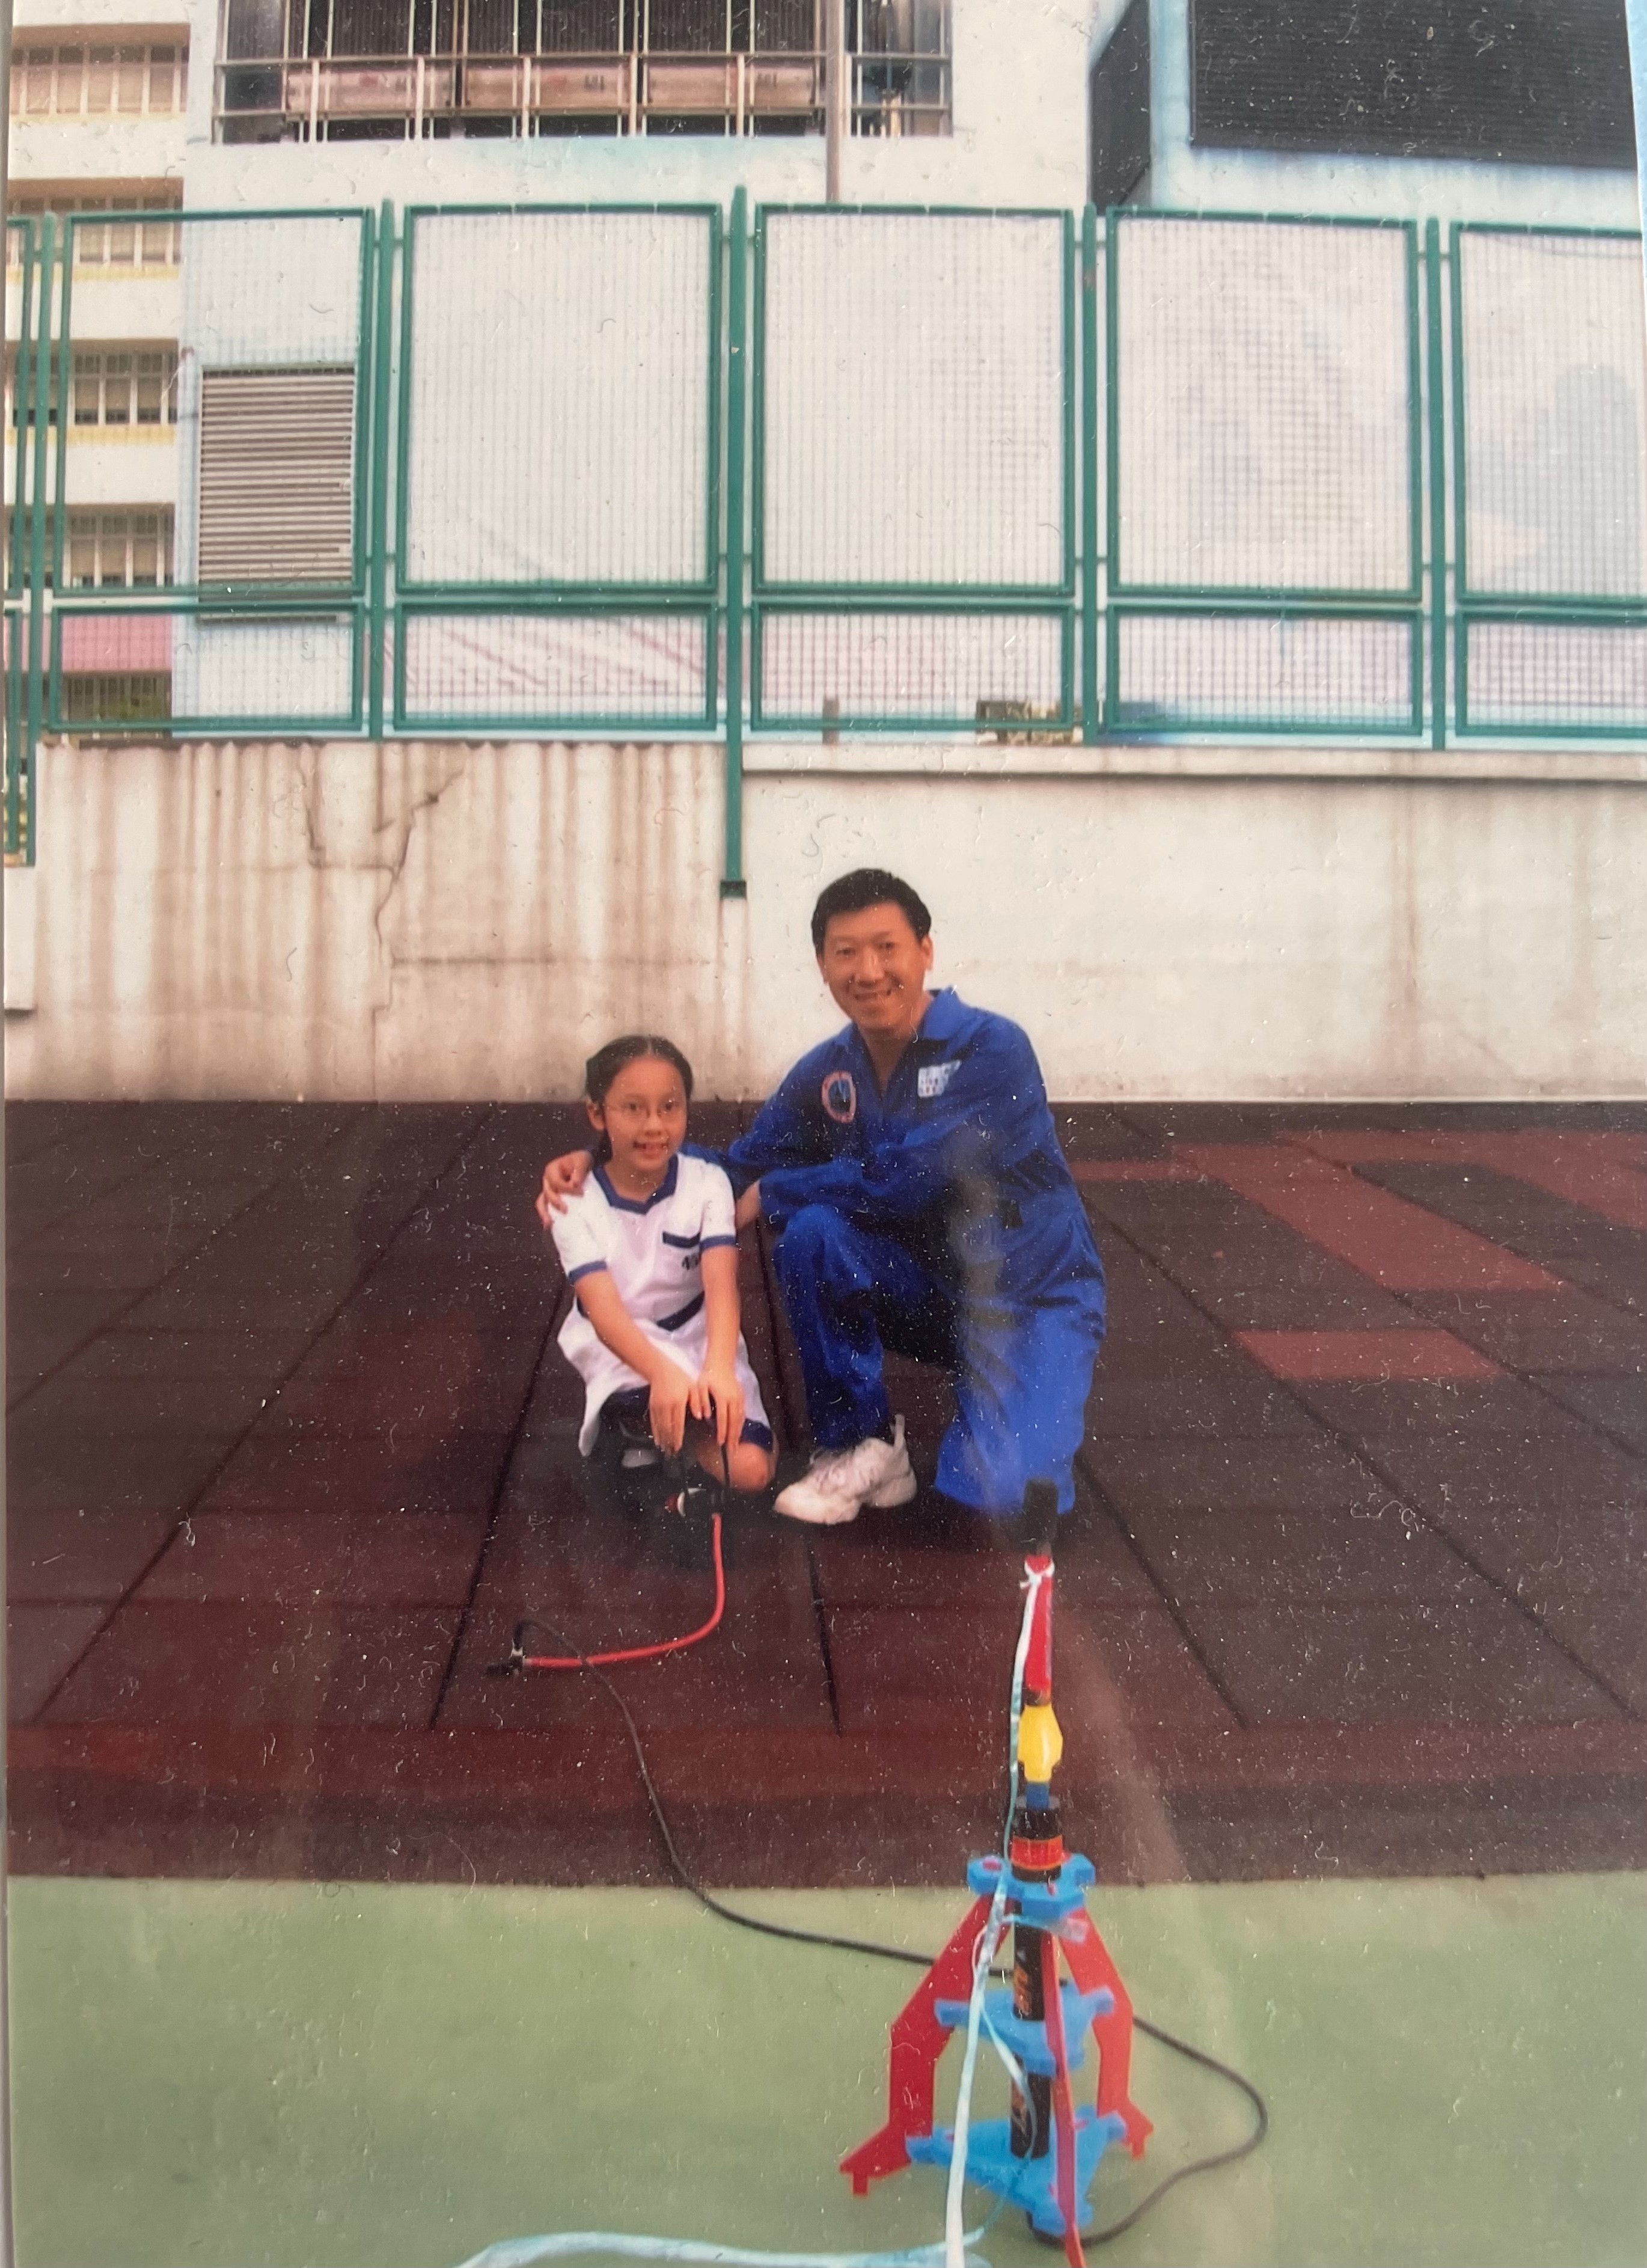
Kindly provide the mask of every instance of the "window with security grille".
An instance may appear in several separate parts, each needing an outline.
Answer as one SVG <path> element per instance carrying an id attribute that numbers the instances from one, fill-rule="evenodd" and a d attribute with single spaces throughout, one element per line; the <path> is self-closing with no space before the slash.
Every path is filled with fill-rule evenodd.
<path id="1" fill-rule="evenodd" d="M 173 514 L 169 509 L 69 513 L 65 579 L 70 588 L 155 588 L 172 583 Z"/>
<path id="2" fill-rule="evenodd" d="M 71 424 L 75 427 L 162 427 L 177 423 L 177 350 L 173 347 L 131 345 L 76 349 L 73 353 Z"/>
<path id="3" fill-rule="evenodd" d="M 61 682 L 61 703 L 63 719 L 71 725 L 114 725 L 151 721 L 165 722 L 171 709 L 171 679 L 169 674 L 149 672 L 85 673 L 64 671 Z"/>
<path id="4" fill-rule="evenodd" d="M 4 389 L 5 423 L 8 431 L 15 431 L 19 417 L 26 428 L 34 423 L 34 399 L 38 366 L 32 359 L 26 379 L 23 398 L 18 401 L 17 346 L 11 345 L 6 349 Z M 56 418 L 58 350 L 55 343 L 50 350 L 49 373 L 46 388 L 45 415 L 48 425 L 55 425 Z"/>
<path id="5" fill-rule="evenodd" d="M 24 35 L 14 45 L 11 68 L 11 108 L 13 117 L 62 120 L 110 117 L 178 116 L 187 99 L 187 42 L 47 42 Z"/>
<path id="6" fill-rule="evenodd" d="M 447 135 L 814 134 L 824 132 L 825 60 L 818 0 L 227 0 L 217 99 L 217 130 L 223 140 L 386 138 Z M 946 134 L 950 131 L 951 0 L 842 0 L 849 131 L 864 136 Z"/>
<path id="7" fill-rule="evenodd" d="M 70 589 L 125 588 L 160 588 L 172 584 L 173 515 L 170 508 L 70 512 L 68 517 L 63 585 Z M 4 515 L 4 544 L 5 587 L 12 588 L 12 514 Z M 53 566 L 48 542 L 44 563 L 44 580 L 48 588 L 52 584 Z"/>
<path id="8" fill-rule="evenodd" d="M 180 227 L 175 223 L 152 219 L 139 221 L 119 218 L 121 214 L 158 212 L 180 207 L 180 185 L 161 181 L 85 191 L 74 188 L 31 189 L 9 196 L 8 211 L 13 217 L 74 217 L 77 222 L 72 234 L 74 267 L 93 270 L 175 268 L 180 256 Z M 21 232 L 9 232 L 8 261 L 14 272 L 21 267 Z"/>
<path id="9" fill-rule="evenodd" d="M 1636 165 L 1625 0 L 1495 0 L 1477 8 L 1427 0 L 1191 0 L 1192 140 L 1210 145 L 1628 168 Z"/>
<path id="10" fill-rule="evenodd" d="M 349 366 L 206 371 L 202 377 L 199 475 L 199 579 L 202 584 L 292 583 L 345 584 L 352 579 L 354 559 L 355 372 Z"/>

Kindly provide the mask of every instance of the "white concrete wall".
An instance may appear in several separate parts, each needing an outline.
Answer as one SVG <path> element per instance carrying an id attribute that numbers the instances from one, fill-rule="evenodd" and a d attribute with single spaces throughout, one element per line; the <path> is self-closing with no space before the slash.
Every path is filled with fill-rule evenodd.
<path id="1" fill-rule="evenodd" d="M 1647 1093 L 1647 758 L 1320 750 L 754 747 L 746 793 L 747 904 L 719 899 L 721 755 L 715 747 L 511 744 L 94 746 L 62 743 L 41 752 L 40 867 L 8 905 L 8 950 L 33 955 L 33 1010 L 7 1016 L 8 1090 L 16 1096 L 509 1097 L 570 1094 L 592 1045 L 640 1023 L 672 1031 L 694 1057 L 705 1094 L 757 1094 L 835 1020 L 810 959 L 805 922 L 816 887 L 853 864 L 883 862 L 908 874 L 933 905 L 940 977 L 1027 1026 L 1055 1094 L 1070 1099 L 1626 1096 Z"/>

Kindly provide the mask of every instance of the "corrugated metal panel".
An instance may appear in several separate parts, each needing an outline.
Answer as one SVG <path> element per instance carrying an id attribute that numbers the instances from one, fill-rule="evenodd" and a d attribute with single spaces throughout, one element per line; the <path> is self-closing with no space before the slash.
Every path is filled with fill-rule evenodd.
<path id="1" fill-rule="evenodd" d="M 202 583 L 347 583 L 352 572 L 355 372 L 351 368 L 312 367 L 207 372 L 202 384 L 199 580 Z"/>

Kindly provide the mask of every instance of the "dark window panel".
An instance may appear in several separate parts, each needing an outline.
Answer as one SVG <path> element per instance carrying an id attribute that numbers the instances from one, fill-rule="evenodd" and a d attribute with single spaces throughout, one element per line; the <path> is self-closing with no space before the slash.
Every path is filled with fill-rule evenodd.
<path id="1" fill-rule="evenodd" d="M 1485 0 L 1467 8 L 1456 0 L 1191 0 L 1193 140 L 1200 144 L 1594 166 L 1634 167 L 1635 148 L 1624 0 Z"/>
<path id="2" fill-rule="evenodd" d="M 228 0 L 224 26 L 224 59 L 227 61 L 281 56 L 283 51 L 285 16 L 284 0 Z"/>

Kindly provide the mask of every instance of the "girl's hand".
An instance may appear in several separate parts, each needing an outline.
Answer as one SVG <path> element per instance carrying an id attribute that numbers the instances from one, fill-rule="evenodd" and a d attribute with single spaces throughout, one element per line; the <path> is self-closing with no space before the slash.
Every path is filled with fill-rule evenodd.
<path id="1" fill-rule="evenodd" d="M 659 1448 L 669 1454 L 679 1454 L 683 1445 L 687 1418 L 696 1383 L 673 1362 L 665 1359 L 651 1385 L 649 1411 L 649 1422 L 653 1440 Z"/>
<path id="2" fill-rule="evenodd" d="M 761 1217 L 761 1184 L 757 1182 L 749 1186 L 737 1200 L 734 1217 L 734 1226 L 740 1231 Z"/>
<path id="3" fill-rule="evenodd" d="M 746 1414 L 745 1397 L 732 1365 L 707 1362 L 689 1390 L 692 1415 L 714 1425 L 716 1440 L 722 1447 L 735 1446 L 740 1439 Z"/>
<path id="4" fill-rule="evenodd" d="M 592 1154 L 585 1149 L 562 1154 L 545 1164 L 540 1188 L 534 1206 L 545 1228 L 550 1226 L 553 1217 L 565 1211 L 568 1199 L 580 1193 L 593 1163 Z"/>

